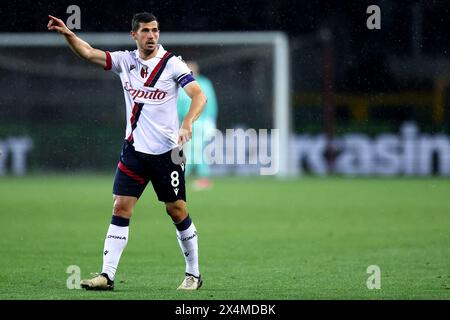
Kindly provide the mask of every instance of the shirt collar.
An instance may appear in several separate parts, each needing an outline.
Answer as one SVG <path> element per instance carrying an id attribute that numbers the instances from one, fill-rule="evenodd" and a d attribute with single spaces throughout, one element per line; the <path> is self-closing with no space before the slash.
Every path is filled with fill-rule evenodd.
<path id="1" fill-rule="evenodd" d="M 157 58 L 161 59 L 167 51 L 164 48 L 161 44 L 158 44 L 158 50 L 156 56 L 153 58 Z M 137 48 L 135 51 L 135 57 L 140 61 L 145 63 L 146 62 L 151 60 L 152 59 L 146 60 L 144 60 L 140 58 L 139 54 L 139 50 Z"/>

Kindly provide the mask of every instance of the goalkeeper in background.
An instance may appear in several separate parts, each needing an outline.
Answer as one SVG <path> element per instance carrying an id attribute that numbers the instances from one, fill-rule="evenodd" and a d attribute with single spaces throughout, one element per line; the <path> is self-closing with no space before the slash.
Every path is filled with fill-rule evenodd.
<path id="1" fill-rule="evenodd" d="M 210 169 L 204 158 L 203 151 L 207 143 L 213 137 L 215 133 L 218 108 L 216 96 L 214 87 L 211 81 L 206 77 L 200 73 L 199 65 L 194 61 L 188 61 L 187 64 L 208 99 L 204 111 L 193 125 L 192 141 L 187 142 L 183 149 L 187 159 L 185 174 L 187 177 L 194 171 L 197 178 L 194 182 L 194 190 L 204 190 L 209 188 L 213 185 L 210 179 Z M 181 122 L 188 112 L 191 102 L 189 96 L 180 89 L 177 105 L 179 117 Z"/>

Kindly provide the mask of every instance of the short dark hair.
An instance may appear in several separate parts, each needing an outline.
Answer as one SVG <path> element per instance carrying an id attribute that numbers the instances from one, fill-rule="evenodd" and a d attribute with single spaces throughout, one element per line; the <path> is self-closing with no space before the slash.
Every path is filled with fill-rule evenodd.
<path id="1" fill-rule="evenodd" d="M 157 19 L 155 15 L 151 13 L 145 12 L 143 12 L 134 14 L 132 20 L 132 31 L 136 32 L 139 29 L 140 25 L 141 22 L 146 23 L 152 22 L 153 21 L 157 21 Z"/>

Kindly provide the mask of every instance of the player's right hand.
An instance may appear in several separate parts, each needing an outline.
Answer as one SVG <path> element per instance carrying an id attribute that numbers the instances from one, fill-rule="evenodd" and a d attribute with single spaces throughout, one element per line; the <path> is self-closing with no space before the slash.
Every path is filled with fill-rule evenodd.
<path id="1" fill-rule="evenodd" d="M 50 19 L 47 26 L 48 30 L 56 30 L 58 33 L 66 35 L 66 34 L 70 34 L 71 31 L 68 28 L 62 20 L 53 16 L 49 15 L 48 16 Z"/>
<path id="2" fill-rule="evenodd" d="M 179 130 L 178 146 L 181 147 L 186 143 L 192 138 L 192 126 L 191 124 L 187 124 L 184 122 L 183 121 L 182 125 Z"/>

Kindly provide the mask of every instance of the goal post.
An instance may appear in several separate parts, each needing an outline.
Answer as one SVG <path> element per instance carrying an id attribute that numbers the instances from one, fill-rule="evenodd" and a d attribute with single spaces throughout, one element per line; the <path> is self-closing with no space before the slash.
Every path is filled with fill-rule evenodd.
<path id="1" fill-rule="evenodd" d="M 279 129 L 278 177 L 282 178 L 290 176 L 293 172 L 290 162 L 290 136 L 291 131 L 290 92 L 290 73 L 289 44 L 288 37 L 283 32 L 193 32 L 187 33 L 163 32 L 159 42 L 168 46 L 209 46 L 213 45 L 222 47 L 231 46 L 242 46 L 259 45 L 271 47 L 272 51 L 272 70 L 268 70 L 267 74 L 271 74 L 272 88 L 272 129 Z M 67 45 L 63 37 L 50 33 L 0 33 L 0 48 L 29 47 L 62 47 Z M 99 47 L 133 47 L 134 43 L 127 33 L 93 33 L 79 32 L 78 35 L 92 45 Z"/>

